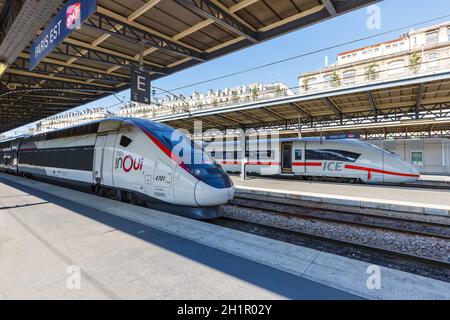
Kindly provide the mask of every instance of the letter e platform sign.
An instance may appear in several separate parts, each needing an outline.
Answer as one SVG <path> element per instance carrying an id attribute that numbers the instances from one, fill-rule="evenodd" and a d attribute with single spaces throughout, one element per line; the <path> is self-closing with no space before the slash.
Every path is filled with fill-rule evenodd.
<path id="1" fill-rule="evenodd" d="M 131 96 L 131 101 L 147 104 L 151 103 L 150 102 L 151 83 L 149 75 L 145 72 L 137 69 L 133 69 L 132 73 Z"/>

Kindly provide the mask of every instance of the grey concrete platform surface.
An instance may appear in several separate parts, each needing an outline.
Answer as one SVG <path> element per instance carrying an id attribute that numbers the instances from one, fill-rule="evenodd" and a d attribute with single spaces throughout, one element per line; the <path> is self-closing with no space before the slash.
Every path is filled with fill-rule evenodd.
<path id="1" fill-rule="evenodd" d="M 450 283 L 435 280 L 384 267 L 371 266 L 370 264 L 221 227 L 111 200 L 23 178 L 0 174 L 0 298 L 100 298 L 215 299 L 352 299 L 360 297 L 375 299 L 450 299 Z M 372 268 L 379 268 L 381 289 L 369 288 L 367 283 Z M 73 288 L 73 269 L 80 268 L 81 290 L 69 290 L 67 286 Z"/>
<path id="2" fill-rule="evenodd" d="M 450 172 L 449 175 L 445 176 L 441 175 L 421 175 L 419 181 L 424 181 L 424 182 L 428 181 L 433 182 L 440 182 L 448 184 L 450 184 Z"/>
<path id="3" fill-rule="evenodd" d="M 416 184 L 420 186 L 431 187 L 431 188 L 435 187 L 450 188 L 450 175 L 446 176 L 438 175 L 421 175 L 420 179 L 414 184 Z"/>
<path id="4" fill-rule="evenodd" d="M 288 195 L 299 196 L 302 200 L 309 201 L 326 202 L 345 205 L 380 209 L 405 212 L 444 216 L 450 216 L 450 190 L 434 190 L 405 187 L 386 186 L 374 185 L 357 185 L 333 183 L 303 181 L 299 180 L 267 178 L 251 176 L 244 180 L 237 176 L 232 176 L 233 182 L 238 191 L 247 192 L 257 192 L 262 193 L 267 192 L 274 195 Z"/>
<path id="5" fill-rule="evenodd" d="M 51 195 L 46 195 L 30 188 L 26 188 L 0 183 L 0 298 L 5 299 L 180 299 L 350 299 L 359 297 L 296 276 L 208 246 L 125 219 L 118 217 Z M 79 267 L 81 289 L 74 288 L 72 275 Z"/>

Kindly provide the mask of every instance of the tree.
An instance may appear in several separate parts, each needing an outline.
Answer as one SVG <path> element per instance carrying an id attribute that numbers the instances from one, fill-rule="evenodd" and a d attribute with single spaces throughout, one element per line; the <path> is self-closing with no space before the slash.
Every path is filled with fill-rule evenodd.
<path id="1" fill-rule="evenodd" d="M 238 95 L 237 91 L 232 91 L 232 99 L 233 103 L 237 103 L 239 100 L 240 99 Z"/>
<path id="2" fill-rule="evenodd" d="M 367 80 L 376 80 L 379 76 L 378 72 L 377 71 L 378 65 L 376 64 L 370 64 L 367 68 L 365 73 L 366 79 Z"/>
<path id="3" fill-rule="evenodd" d="M 337 71 L 338 70 L 334 70 L 331 76 L 331 84 L 334 88 L 335 87 L 341 86 L 341 77 Z"/>
<path id="4" fill-rule="evenodd" d="M 252 94 L 253 100 L 256 100 L 257 99 L 259 90 L 257 86 L 255 85 L 252 89 Z"/>
<path id="5" fill-rule="evenodd" d="M 410 55 L 409 60 L 410 70 L 415 74 L 419 72 L 421 63 L 421 57 L 419 53 L 417 52 L 415 52 Z"/>
<path id="6" fill-rule="evenodd" d="M 283 91 L 280 86 L 281 85 L 277 85 L 275 88 L 275 95 L 277 96 L 281 96 Z"/>

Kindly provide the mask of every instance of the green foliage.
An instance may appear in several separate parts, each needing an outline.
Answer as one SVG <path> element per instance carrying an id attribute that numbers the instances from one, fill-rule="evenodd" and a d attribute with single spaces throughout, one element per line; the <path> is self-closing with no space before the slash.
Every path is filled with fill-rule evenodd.
<path id="1" fill-rule="evenodd" d="M 233 91 L 232 94 L 232 99 L 233 103 L 237 103 L 240 99 L 237 92 L 235 91 Z"/>
<path id="2" fill-rule="evenodd" d="M 373 80 L 371 81 L 378 79 L 379 75 L 377 71 L 378 65 L 376 64 L 370 64 L 367 68 L 365 73 L 366 79 L 367 80 Z"/>
<path id="3" fill-rule="evenodd" d="M 419 72 L 421 63 L 422 61 L 420 54 L 417 52 L 415 52 L 411 54 L 409 58 L 409 67 L 410 69 L 414 74 Z"/>
<path id="4" fill-rule="evenodd" d="M 334 88 L 335 87 L 341 86 L 341 77 L 337 70 L 334 70 L 331 76 L 331 84 Z"/>
<path id="5" fill-rule="evenodd" d="M 256 100 L 258 96 L 259 90 L 257 86 L 255 85 L 252 89 L 252 94 L 253 100 Z"/>
<path id="6" fill-rule="evenodd" d="M 283 91 L 280 86 L 281 85 L 277 85 L 275 89 L 275 95 L 278 96 L 282 95 Z"/>

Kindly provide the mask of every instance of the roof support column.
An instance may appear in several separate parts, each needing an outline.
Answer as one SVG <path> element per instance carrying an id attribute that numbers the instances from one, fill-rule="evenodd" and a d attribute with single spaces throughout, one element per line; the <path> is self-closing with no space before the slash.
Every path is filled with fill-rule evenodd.
<path id="1" fill-rule="evenodd" d="M 425 87 L 424 83 L 421 83 L 418 88 L 418 93 L 415 106 L 415 118 L 418 119 L 419 119 L 420 113 L 419 115 L 420 109 L 421 104 L 425 89 Z"/>
<path id="2" fill-rule="evenodd" d="M 373 113 L 374 113 L 374 117 L 375 123 L 378 123 L 378 109 L 375 100 L 371 91 L 367 91 L 367 96 L 368 94 L 369 101 L 371 105 Z"/>
<path id="3" fill-rule="evenodd" d="M 333 5 L 331 0 L 322 0 L 322 1 L 330 15 L 331 16 L 335 16 L 337 13 L 335 8 L 334 5 Z"/>
<path id="4" fill-rule="evenodd" d="M 302 136 L 302 131 L 301 114 L 299 111 L 298 116 L 298 136 L 301 140 Z"/>
<path id="5" fill-rule="evenodd" d="M 343 116 L 342 112 L 335 104 L 331 99 L 327 97 L 327 98 L 324 99 L 325 104 L 334 112 L 339 119 L 340 123 L 340 125 L 343 125 Z"/>

